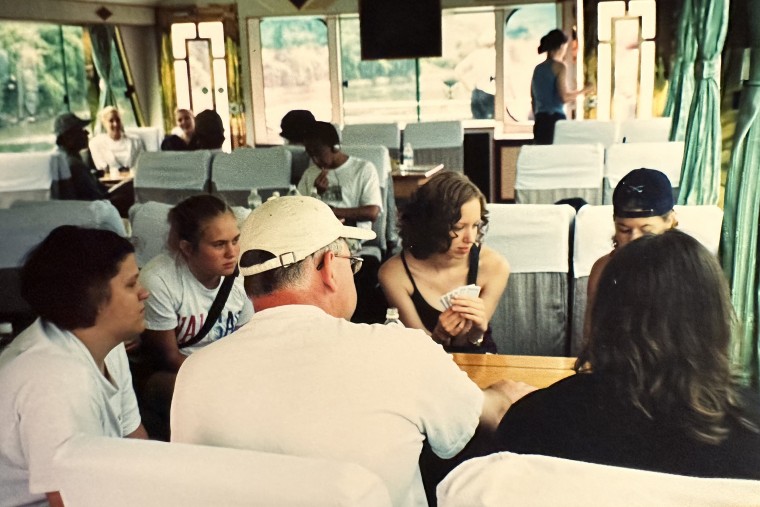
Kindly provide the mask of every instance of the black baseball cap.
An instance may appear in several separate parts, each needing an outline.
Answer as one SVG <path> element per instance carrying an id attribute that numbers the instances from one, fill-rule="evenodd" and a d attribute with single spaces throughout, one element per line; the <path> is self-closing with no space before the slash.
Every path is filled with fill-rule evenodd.
<path id="1" fill-rule="evenodd" d="M 312 126 L 316 121 L 314 116 L 309 110 L 292 110 L 285 114 L 281 121 L 281 131 L 280 136 L 292 142 L 301 143 Z"/>
<path id="2" fill-rule="evenodd" d="M 672 210 L 674 205 L 672 186 L 667 176 L 658 170 L 645 168 L 634 169 L 621 179 L 613 192 L 613 213 L 615 217 L 626 218 L 635 218 L 659 216 L 663 216 Z"/>

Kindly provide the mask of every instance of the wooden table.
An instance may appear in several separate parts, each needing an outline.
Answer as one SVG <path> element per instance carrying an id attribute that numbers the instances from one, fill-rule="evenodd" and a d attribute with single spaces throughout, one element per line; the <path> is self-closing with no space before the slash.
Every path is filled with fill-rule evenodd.
<path id="1" fill-rule="evenodd" d="M 540 356 L 527 356 L 488 354 L 470 354 L 456 353 L 452 355 L 455 362 L 479 387 L 484 388 L 499 380 L 506 379 L 521 381 L 540 388 L 546 387 L 557 381 L 574 374 L 575 358 Z"/>
<path id="2" fill-rule="evenodd" d="M 401 166 L 396 170 L 391 173 L 393 180 L 395 199 L 404 201 L 409 199 L 416 189 L 427 182 L 429 178 L 443 169 L 443 163 L 436 166 L 415 166 L 408 168 Z"/>

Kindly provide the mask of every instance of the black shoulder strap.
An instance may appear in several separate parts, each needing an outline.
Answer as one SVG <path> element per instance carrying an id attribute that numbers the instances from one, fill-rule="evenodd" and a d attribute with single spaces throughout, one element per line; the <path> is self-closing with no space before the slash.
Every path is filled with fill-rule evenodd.
<path id="1" fill-rule="evenodd" d="M 232 288 L 234 282 L 239 273 L 237 266 L 232 275 L 225 277 L 213 302 L 203 326 L 195 336 L 187 341 L 178 345 L 182 349 L 196 344 L 202 340 L 208 333 L 214 325 L 226 303 Z"/>
<path id="2" fill-rule="evenodd" d="M 480 245 L 475 243 L 471 249 L 469 260 L 469 268 L 467 278 L 467 284 L 476 284 L 477 280 L 478 271 L 479 265 L 479 261 Z"/>

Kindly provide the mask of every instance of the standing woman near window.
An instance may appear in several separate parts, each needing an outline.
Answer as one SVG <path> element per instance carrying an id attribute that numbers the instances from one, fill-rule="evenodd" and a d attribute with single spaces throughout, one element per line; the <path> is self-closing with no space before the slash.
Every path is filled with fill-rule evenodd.
<path id="1" fill-rule="evenodd" d="M 489 322 L 506 287 L 509 274 L 509 263 L 494 250 L 481 243 L 488 222 L 485 198 L 478 188 L 464 175 L 446 171 L 436 175 L 416 191 L 400 217 L 400 232 L 405 249 L 382 265 L 379 272 L 380 283 L 390 306 L 397 307 L 402 321 L 406 326 L 424 330 L 449 352 L 468 352 L 473 353 L 496 352 Z M 459 295 L 451 300 L 452 306 L 446 309 L 440 300 L 442 296 L 455 289 L 470 284 L 477 284 L 481 289 L 478 296 Z"/>
<path id="2" fill-rule="evenodd" d="M 145 150 L 142 140 L 137 137 L 129 136 L 125 133 L 120 115 L 117 109 L 110 105 L 101 111 L 99 118 L 106 133 L 97 135 L 90 140 L 89 146 L 93 162 L 97 169 L 106 171 L 110 168 L 114 169 L 133 168 L 140 153 Z"/>
<path id="3" fill-rule="evenodd" d="M 566 118 L 564 105 L 575 100 L 577 96 L 591 90 L 591 86 L 587 86 L 582 89 L 573 91 L 567 89 L 567 70 L 563 60 L 567 50 L 568 38 L 561 30 L 555 29 L 542 36 L 538 50 L 538 54 L 547 53 L 546 60 L 535 67 L 531 83 L 531 93 L 534 117 L 534 144 L 552 144 L 554 135 L 554 128 L 557 121 Z"/>

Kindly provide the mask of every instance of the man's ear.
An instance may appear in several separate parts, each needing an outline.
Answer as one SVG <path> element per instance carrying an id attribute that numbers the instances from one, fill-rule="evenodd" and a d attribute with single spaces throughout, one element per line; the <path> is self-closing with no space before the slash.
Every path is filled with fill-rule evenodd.
<path id="1" fill-rule="evenodd" d="M 322 282 L 330 291 L 337 292 L 338 286 L 335 277 L 335 260 L 336 258 L 334 252 L 328 250 L 324 255 L 322 262 L 322 268 L 317 272 L 320 273 Z"/>

